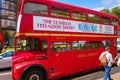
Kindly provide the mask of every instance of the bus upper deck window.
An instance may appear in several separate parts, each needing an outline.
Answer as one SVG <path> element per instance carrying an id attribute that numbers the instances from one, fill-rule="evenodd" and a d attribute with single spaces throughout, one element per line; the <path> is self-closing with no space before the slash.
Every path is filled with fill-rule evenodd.
<path id="1" fill-rule="evenodd" d="M 72 13 L 72 18 L 78 20 L 86 20 L 86 13 L 84 12 L 79 11 L 75 10 L 73 10 Z"/>
<path id="2" fill-rule="evenodd" d="M 102 19 L 101 19 L 103 24 L 110 24 L 110 19 L 108 18 L 102 17 Z"/>
<path id="3" fill-rule="evenodd" d="M 48 15 L 48 9 L 47 5 L 34 3 L 27 2 L 24 6 L 23 12 L 29 14 L 39 14 Z"/>
<path id="4" fill-rule="evenodd" d="M 70 18 L 70 11 L 69 13 L 68 9 L 64 8 L 60 8 L 53 6 L 51 8 L 51 13 L 50 11 L 51 16 L 61 17 L 66 18 Z"/>
<path id="5" fill-rule="evenodd" d="M 88 21 L 93 22 L 99 22 L 99 16 L 94 14 L 88 14 Z"/>
<path id="6" fill-rule="evenodd" d="M 112 19 L 112 25 L 119 25 L 119 23 L 117 19 Z"/>

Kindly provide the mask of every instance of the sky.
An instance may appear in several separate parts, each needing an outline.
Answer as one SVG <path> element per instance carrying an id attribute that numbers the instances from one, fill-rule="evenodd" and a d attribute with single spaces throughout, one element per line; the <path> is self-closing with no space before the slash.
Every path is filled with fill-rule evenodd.
<path id="1" fill-rule="evenodd" d="M 55 0 L 57 1 L 70 4 L 82 7 L 91 9 L 99 11 L 102 9 L 106 8 L 111 10 L 112 8 L 116 6 L 120 6 L 120 0 Z"/>

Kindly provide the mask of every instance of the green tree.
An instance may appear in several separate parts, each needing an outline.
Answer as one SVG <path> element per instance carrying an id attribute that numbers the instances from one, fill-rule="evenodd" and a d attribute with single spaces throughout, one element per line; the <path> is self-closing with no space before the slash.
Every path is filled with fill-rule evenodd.
<path id="1" fill-rule="evenodd" d="M 119 6 L 117 7 L 112 8 L 111 13 L 117 15 L 120 19 L 120 7 Z"/>
<path id="2" fill-rule="evenodd" d="M 106 8 L 99 11 L 102 11 L 100 12 L 111 13 L 109 9 Z"/>
<path id="3" fill-rule="evenodd" d="M 8 40 L 9 38 L 9 34 L 7 30 L 2 30 L 3 37 L 4 41 Z"/>

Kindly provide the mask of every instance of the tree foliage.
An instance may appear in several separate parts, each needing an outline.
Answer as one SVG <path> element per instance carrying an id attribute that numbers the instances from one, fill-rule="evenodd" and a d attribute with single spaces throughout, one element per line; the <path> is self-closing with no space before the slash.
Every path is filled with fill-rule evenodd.
<path id="1" fill-rule="evenodd" d="M 110 13 L 115 15 L 119 17 L 120 19 L 120 7 L 119 6 L 112 8 L 112 10 L 106 9 L 107 8 L 100 10 L 101 12 Z"/>
<path id="2" fill-rule="evenodd" d="M 111 13 L 117 15 L 120 19 L 120 7 L 114 7 L 113 9 L 112 7 Z"/>
<path id="3" fill-rule="evenodd" d="M 103 12 L 110 13 L 110 10 L 106 8 L 99 11 Z"/>
<path id="4" fill-rule="evenodd" d="M 2 32 L 4 41 L 5 40 L 8 40 L 9 36 L 9 34 L 7 30 L 3 30 Z"/>

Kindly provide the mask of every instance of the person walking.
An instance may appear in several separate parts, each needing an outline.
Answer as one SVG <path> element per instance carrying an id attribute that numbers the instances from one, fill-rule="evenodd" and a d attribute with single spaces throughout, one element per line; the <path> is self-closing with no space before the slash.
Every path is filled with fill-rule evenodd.
<path id="1" fill-rule="evenodd" d="M 120 56 L 116 56 L 114 59 L 115 63 L 119 68 L 120 66 Z"/>
<path id="2" fill-rule="evenodd" d="M 101 54 L 99 58 L 100 61 L 101 59 L 104 55 L 107 59 L 107 63 L 109 63 L 105 66 L 103 66 L 105 70 L 104 75 L 104 79 L 102 80 L 108 80 L 106 79 L 110 80 L 114 80 L 111 78 L 110 71 L 111 71 L 111 67 L 114 62 L 112 55 L 110 52 L 110 47 L 105 47 L 105 51 L 101 53 Z"/>

